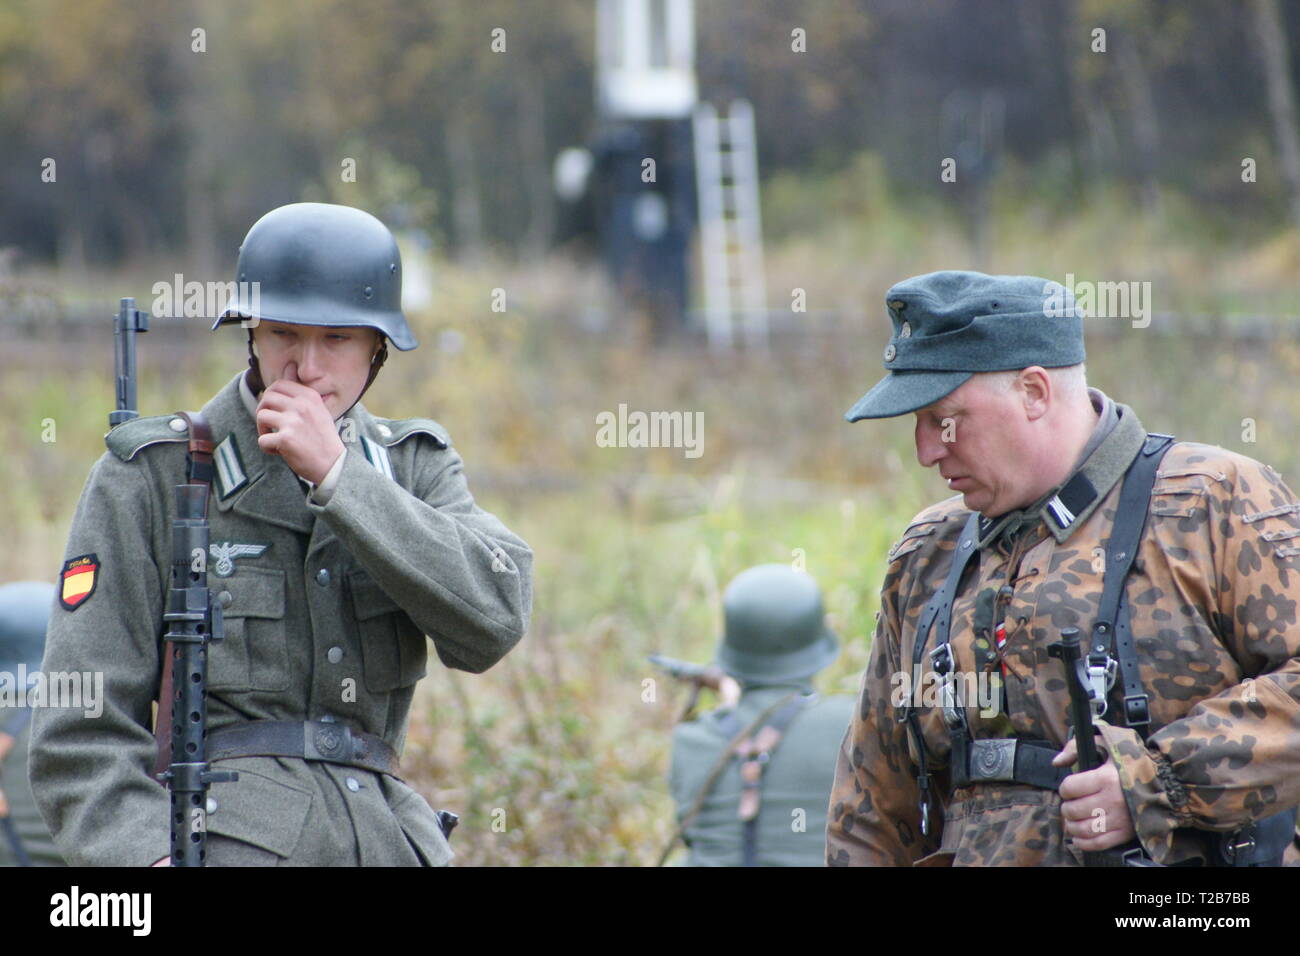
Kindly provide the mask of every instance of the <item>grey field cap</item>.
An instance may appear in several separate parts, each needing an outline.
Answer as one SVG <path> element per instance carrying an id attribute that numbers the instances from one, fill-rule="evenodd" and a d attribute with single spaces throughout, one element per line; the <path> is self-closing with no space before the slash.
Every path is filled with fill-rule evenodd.
<path id="1" fill-rule="evenodd" d="M 886 305 L 894 330 L 884 353 L 885 376 L 844 415 L 848 421 L 894 417 L 913 412 L 945 397 L 978 372 L 1017 370 L 1036 365 L 1048 368 L 1073 366 L 1085 361 L 1082 320 L 1071 291 L 1059 283 L 1041 277 L 992 275 L 969 271 L 940 271 L 910 278 L 896 284 L 886 293 Z"/>

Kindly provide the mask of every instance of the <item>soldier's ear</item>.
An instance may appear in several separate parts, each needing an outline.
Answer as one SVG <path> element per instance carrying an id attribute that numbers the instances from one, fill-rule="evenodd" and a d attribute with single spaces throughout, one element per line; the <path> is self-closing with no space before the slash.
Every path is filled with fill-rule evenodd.
<path id="1" fill-rule="evenodd" d="M 1046 370 L 1039 366 L 1032 366 L 1021 371 L 1017 379 L 1018 391 L 1021 396 L 1027 417 L 1031 421 L 1037 420 L 1046 414 L 1053 396 L 1052 384 Z"/>

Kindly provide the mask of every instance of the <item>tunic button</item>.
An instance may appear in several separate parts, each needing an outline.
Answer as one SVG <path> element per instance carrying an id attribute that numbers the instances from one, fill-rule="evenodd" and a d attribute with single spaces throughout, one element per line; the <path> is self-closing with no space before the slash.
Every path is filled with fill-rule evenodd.
<path id="1" fill-rule="evenodd" d="M 335 664 L 339 663 L 342 659 L 344 655 L 342 648 L 336 646 L 329 649 L 327 653 L 327 658 L 330 663 Z"/>
<path id="2" fill-rule="evenodd" d="M 359 782 L 353 777 L 348 777 L 346 780 L 346 787 L 352 792 L 357 792 L 360 788 Z"/>
<path id="3" fill-rule="evenodd" d="M 230 607 L 233 602 L 233 597 L 230 591 L 221 591 L 218 597 L 220 605 L 223 609 Z"/>
<path id="4" fill-rule="evenodd" d="M 183 419 L 177 417 L 171 419 L 168 424 L 172 431 L 179 433 L 186 431 L 188 427 L 186 423 Z"/>
<path id="5" fill-rule="evenodd" d="M 377 430 L 382 437 L 386 438 L 391 437 L 392 431 L 388 426 L 381 424 L 377 424 Z"/>
<path id="6" fill-rule="evenodd" d="M 323 568 L 318 571 L 316 576 L 316 580 L 319 585 L 323 587 L 328 586 L 330 582 L 330 574 L 328 569 Z"/>
<path id="7" fill-rule="evenodd" d="M 206 804 L 206 811 L 209 815 L 214 814 L 217 812 L 219 806 L 217 800 L 213 797 L 208 797 Z"/>
<path id="8" fill-rule="evenodd" d="M 894 360 L 896 356 L 896 346 L 891 342 L 886 348 L 884 352 L 884 362 L 890 362 Z"/>

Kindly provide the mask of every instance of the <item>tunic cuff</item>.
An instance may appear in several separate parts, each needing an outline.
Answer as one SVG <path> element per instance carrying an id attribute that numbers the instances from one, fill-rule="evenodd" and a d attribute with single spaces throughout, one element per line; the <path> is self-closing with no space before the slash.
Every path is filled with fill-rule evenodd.
<path id="1" fill-rule="evenodd" d="M 1188 795 L 1163 754 L 1148 748 L 1134 729 L 1111 726 L 1104 721 L 1096 721 L 1095 728 L 1104 740 L 1110 758 L 1115 764 L 1137 837 L 1142 846 L 1155 862 L 1164 864 L 1173 863 L 1174 836 L 1178 828 L 1188 826 L 1192 821 L 1192 815 L 1188 810 Z"/>
<path id="2" fill-rule="evenodd" d="M 343 465 L 347 452 L 346 448 L 340 454 L 322 480 L 313 490 L 310 497 L 313 502 L 322 506 L 327 505 L 337 485 L 343 469 Z"/>

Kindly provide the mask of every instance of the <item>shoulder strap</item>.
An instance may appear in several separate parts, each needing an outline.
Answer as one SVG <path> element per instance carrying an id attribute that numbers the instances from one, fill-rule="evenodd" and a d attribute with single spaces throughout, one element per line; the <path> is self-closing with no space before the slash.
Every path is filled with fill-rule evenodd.
<path id="1" fill-rule="evenodd" d="M 162 666 L 154 731 L 157 747 L 154 769 L 155 778 L 167 770 L 171 760 L 172 705 L 174 697 L 173 665 L 174 649 L 164 641 L 162 648 Z M 215 472 L 213 461 L 213 444 L 211 429 L 201 412 L 181 412 L 175 414 L 188 424 L 187 481 L 193 484 L 202 484 L 210 488 Z"/>
<path id="2" fill-rule="evenodd" d="M 737 745 L 760 727 L 775 713 L 790 702 L 799 692 L 795 691 L 784 696 L 766 708 L 727 743 L 719 754 L 687 811 L 682 815 L 678 826 L 663 850 L 656 866 L 660 867 L 664 865 L 679 839 L 683 837 L 686 829 L 695 819 L 735 753 Z"/>
<path id="3" fill-rule="evenodd" d="M 1145 740 L 1149 733 L 1150 716 L 1148 699 L 1141 681 L 1132 634 L 1128 624 L 1127 614 L 1120 611 L 1126 584 L 1144 531 L 1152 491 L 1160 462 L 1174 442 L 1173 436 L 1152 433 L 1147 439 L 1125 475 L 1106 553 L 1102 595 L 1097 619 L 1094 623 L 1089 658 L 1090 666 L 1104 666 L 1113 641 L 1123 688 L 1124 722 Z"/>
<path id="4" fill-rule="evenodd" d="M 757 866 L 758 838 L 758 817 L 761 806 L 763 778 L 772 756 L 777 750 L 790 724 L 799 713 L 816 701 L 816 693 L 807 695 L 800 695 L 780 708 L 757 733 L 738 742 L 735 751 L 742 761 L 740 769 L 742 788 L 738 805 L 738 817 L 744 823 L 742 866 L 749 867 Z"/>
<path id="5" fill-rule="evenodd" d="M 924 609 L 918 625 L 913 651 L 913 675 L 918 674 L 931 629 L 937 630 L 936 653 L 948 644 L 951 628 L 952 608 L 965 569 L 977 550 L 980 514 L 972 511 L 963 529 L 955 548 L 948 574 L 941 589 L 934 594 Z M 925 743 L 913 699 L 909 693 L 901 720 L 907 724 L 917 754 L 918 764 L 917 777 L 921 834 L 926 837 L 929 833 L 929 791 L 930 781 Z M 952 663 L 949 655 L 948 666 Z"/>

